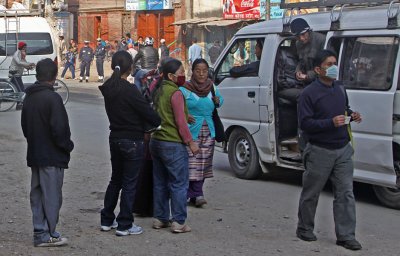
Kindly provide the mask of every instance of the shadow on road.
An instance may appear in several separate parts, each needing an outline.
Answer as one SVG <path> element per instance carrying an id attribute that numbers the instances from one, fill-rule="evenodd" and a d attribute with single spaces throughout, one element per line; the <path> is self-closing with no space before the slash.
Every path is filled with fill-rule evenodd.
<path id="1" fill-rule="evenodd" d="M 302 171 L 283 168 L 278 167 L 274 167 L 274 170 L 270 173 L 266 174 L 262 174 L 258 180 L 283 184 L 301 187 L 302 185 Z M 361 202 L 374 205 L 380 205 L 380 203 L 375 195 L 371 185 L 363 183 L 355 182 L 354 185 L 354 194 L 357 202 Z M 214 163 L 214 167 L 219 170 L 231 176 L 236 176 L 231 170 L 229 164 L 228 159 L 226 154 L 218 153 L 222 156 L 225 155 L 225 157 L 219 157 L 217 162 Z M 332 186 L 329 180 L 322 192 L 328 195 L 332 195 Z"/>

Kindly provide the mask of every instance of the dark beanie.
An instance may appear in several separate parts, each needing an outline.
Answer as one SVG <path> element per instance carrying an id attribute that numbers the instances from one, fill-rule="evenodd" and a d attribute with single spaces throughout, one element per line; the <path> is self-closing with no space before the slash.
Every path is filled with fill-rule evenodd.
<path id="1" fill-rule="evenodd" d="M 298 18 L 294 20 L 293 20 L 290 25 L 291 31 L 296 36 L 304 33 L 310 30 L 310 27 L 308 23 L 302 18 Z"/>

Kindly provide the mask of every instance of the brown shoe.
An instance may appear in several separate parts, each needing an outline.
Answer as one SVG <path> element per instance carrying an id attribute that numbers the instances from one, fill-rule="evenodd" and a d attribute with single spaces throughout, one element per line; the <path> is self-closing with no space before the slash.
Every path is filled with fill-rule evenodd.
<path id="1" fill-rule="evenodd" d="M 171 232 L 174 233 L 183 233 L 190 232 L 191 230 L 191 228 L 186 224 L 182 224 L 182 225 L 176 222 L 173 222 L 171 226 Z"/>
<path id="2" fill-rule="evenodd" d="M 158 219 L 154 218 L 153 221 L 153 226 L 152 224 L 153 229 L 159 229 L 166 228 L 171 226 L 170 222 L 163 222 Z"/>
<path id="3" fill-rule="evenodd" d="M 195 201 L 195 206 L 199 208 L 200 208 L 207 204 L 207 201 L 203 198 L 205 197 L 197 197 Z"/>

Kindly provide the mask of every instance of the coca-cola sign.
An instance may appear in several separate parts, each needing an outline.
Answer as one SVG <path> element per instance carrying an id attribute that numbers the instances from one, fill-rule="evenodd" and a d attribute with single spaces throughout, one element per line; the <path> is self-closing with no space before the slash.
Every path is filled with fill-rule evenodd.
<path id="1" fill-rule="evenodd" d="M 222 0 L 223 4 L 223 18 L 226 19 L 260 19 L 260 0 Z"/>

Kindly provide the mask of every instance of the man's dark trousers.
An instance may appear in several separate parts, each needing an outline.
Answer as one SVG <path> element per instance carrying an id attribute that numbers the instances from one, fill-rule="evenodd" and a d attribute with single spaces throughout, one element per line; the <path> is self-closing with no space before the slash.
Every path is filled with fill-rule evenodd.
<path id="1" fill-rule="evenodd" d="M 98 75 L 98 76 L 103 77 L 104 77 L 104 59 L 100 58 L 96 58 L 96 67 Z"/>
<path id="2" fill-rule="evenodd" d="M 92 63 L 88 62 L 82 61 L 80 65 L 80 77 L 84 77 L 85 74 L 86 78 L 89 78 L 90 74 L 90 64 Z"/>

